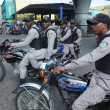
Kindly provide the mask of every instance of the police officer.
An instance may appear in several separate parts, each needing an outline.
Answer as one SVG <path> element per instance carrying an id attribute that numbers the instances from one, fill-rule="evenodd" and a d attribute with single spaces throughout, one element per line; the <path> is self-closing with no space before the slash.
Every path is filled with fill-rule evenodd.
<path id="1" fill-rule="evenodd" d="M 71 30 L 67 28 L 67 21 L 66 20 L 62 20 L 61 23 L 62 32 L 61 33 L 61 38 L 57 40 L 62 43 L 59 44 L 64 46 L 64 48 L 63 50 L 64 54 L 62 58 L 64 58 L 69 52 L 69 45 L 71 41 Z"/>
<path id="2" fill-rule="evenodd" d="M 70 20 L 70 24 L 71 32 L 71 38 L 72 36 L 71 45 L 70 43 L 69 48 L 73 59 L 75 57 L 74 52 L 74 48 L 75 44 L 76 44 L 80 45 L 81 39 L 81 33 L 80 29 L 79 29 L 74 25 L 76 25 L 74 21 L 75 20 Z"/>
<path id="3" fill-rule="evenodd" d="M 39 29 L 34 23 L 34 17 L 31 15 L 30 15 L 23 21 L 25 21 L 29 29 L 30 29 L 26 38 L 24 39 L 26 40 L 23 40 L 19 39 L 20 42 L 18 43 L 7 43 L 6 46 L 8 45 L 10 46 L 17 47 L 21 47 L 29 45 L 31 47 L 28 52 L 24 57 L 20 63 L 19 65 L 20 75 L 20 84 L 26 83 L 25 82 L 25 80 L 27 67 L 29 63 L 30 57 L 33 57 L 34 61 L 36 58 L 36 56 L 40 56 L 40 57 L 39 59 L 44 57 L 44 54 L 42 50 L 41 51 L 42 45 L 42 41 L 41 36 L 39 30 Z M 17 92 L 17 90 L 16 88 L 13 92 L 13 93 Z M 34 66 L 32 62 L 32 66 L 35 67 L 35 64 Z M 39 67 L 39 65 L 36 65 L 36 67 Z M 40 50 L 39 51 L 39 52 L 36 51 Z"/>
<path id="4" fill-rule="evenodd" d="M 110 20 L 109 16 L 101 13 L 99 14 L 98 14 L 92 19 L 87 20 L 87 23 L 90 24 L 91 24 L 91 26 L 95 35 L 99 35 L 100 37 L 100 39 L 97 44 L 97 48 L 95 49 L 91 52 L 82 57 L 77 60 L 75 60 L 72 62 L 64 66 L 57 66 L 54 71 L 55 74 L 58 71 L 64 71 L 70 69 L 77 69 L 78 67 L 82 67 L 86 65 L 91 64 L 93 62 L 95 62 L 95 67 L 96 69 L 92 72 L 93 76 L 92 76 L 90 84 L 88 88 L 83 93 L 73 104 L 72 109 L 75 110 L 82 110 L 89 106 L 94 105 L 101 102 L 102 100 L 106 95 L 106 94 L 110 92 L 110 33 L 109 28 L 110 24 Z"/>
<path id="5" fill-rule="evenodd" d="M 37 60 L 35 60 L 34 56 L 36 56 L 36 59 L 44 59 L 44 62 L 47 62 L 50 58 L 51 56 L 57 52 L 57 38 L 55 30 L 52 28 L 51 23 L 51 19 L 49 17 L 45 16 L 42 21 L 44 31 L 42 35 L 42 42 L 43 40 L 42 45 L 43 43 L 42 48 L 39 53 L 39 50 L 36 55 L 36 51 L 35 54 L 31 54 L 29 57 L 29 59 L 34 68 L 39 68 L 40 65 L 39 64 Z"/>
<path id="6" fill-rule="evenodd" d="M 55 54 L 57 51 L 57 36 L 56 32 L 51 25 L 51 19 L 47 16 L 45 16 L 42 21 L 43 28 L 45 28 L 44 32 L 43 33 L 43 48 L 46 49 L 45 54 L 45 58 L 44 62 L 46 62 L 50 59 L 51 55 Z"/>
<path id="7" fill-rule="evenodd" d="M 51 19 L 49 17 L 45 16 L 42 21 L 43 25 L 43 28 L 45 28 L 45 32 L 44 30 L 42 38 L 42 43 L 38 45 L 42 45 L 42 49 L 41 49 L 38 51 L 33 52 L 33 54 L 29 55 L 29 60 L 33 67 L 33 68 L 38 69 L 40 65 L 38 61 L 40 59 L 44 59 L 44 62 L 46 62 L 50 59 L 51 55 L 55 54 L 57 51 L 57 43 L 56 34 L 54 30 L 55 29 L 52 29 L 51 23 Z"/>

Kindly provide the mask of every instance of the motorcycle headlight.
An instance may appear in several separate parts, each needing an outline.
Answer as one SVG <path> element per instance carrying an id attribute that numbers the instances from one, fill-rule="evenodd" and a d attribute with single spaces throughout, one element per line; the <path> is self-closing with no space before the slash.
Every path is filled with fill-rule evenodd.
<path id="1" fill-rule="evenodd" d="M 45 70 L 45 69 L 47 62 L 46 64 L 45 62 L 41 64 L 40 67 L 41 70 Z"/>

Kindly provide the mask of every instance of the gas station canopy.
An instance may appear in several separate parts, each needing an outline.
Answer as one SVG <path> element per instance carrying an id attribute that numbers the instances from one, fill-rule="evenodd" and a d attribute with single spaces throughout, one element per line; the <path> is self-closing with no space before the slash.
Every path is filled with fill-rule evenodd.
<path id="1" fill-rule="evenodd" d="M 50 14 L 48 13 L 55 14 L 60 13 L 60 8 L 62 7 L 63 8 L 63 12 L 67 12 L 75 10 L 74 9 L 72 4 L 58 3 L 51 3 L 47 4 L 32 4 L 25 7 L 17 12 L 17 14 L 29 13 L 42 14 Z"/>

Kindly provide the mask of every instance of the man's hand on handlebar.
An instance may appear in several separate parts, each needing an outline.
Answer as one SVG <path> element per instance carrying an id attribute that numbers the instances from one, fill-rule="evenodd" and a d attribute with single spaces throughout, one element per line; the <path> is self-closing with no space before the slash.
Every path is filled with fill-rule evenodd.
<path id="1" fill-rule="evenodd" d="M 21 41 L 23 40 L 19 38 L 20 39 L 18 39 L 20 43 Z"/>
<path id="2" fill-rule="evenodd" d="M 59 42 L 61 42 L 61 40 L 59 39 L 56 40 Z"/>
<path id="3" fill-rule="evenodd" d="M 12 43 L 8 43 L 4 46 L 7 47 L 9 46 L 10 48 L 11 44 Z"/>
<path id="4" fill-rule="evenodd" d="M 77 44 L 74 40 L 73 45 Z"/>
<path id="5" fill-rule="evenodd" d="M 58 66 L 54 69 L 54 73 L 52 74 L 56 74 L 57 71 L 66 71 L 65 66 Z"/>
<path id="6" fill-rule="evenodd" d="M 45 58 L 44 62 L 48 62 L 47 58 L 46 60 Z"/>

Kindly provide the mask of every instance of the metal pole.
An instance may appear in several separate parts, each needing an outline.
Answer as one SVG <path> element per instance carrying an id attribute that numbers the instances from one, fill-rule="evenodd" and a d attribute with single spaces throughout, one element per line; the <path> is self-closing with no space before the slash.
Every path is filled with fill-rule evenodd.
<path id="1" fill-rule="evenodd" d="M 43 20 L 43 14 L 41 14 L 41 20 Z"/>
<path id="2" fill-rule="evenodd" d="M 51 12 L 49 10 L 49 17 L 51 20 Z"/>
<path id="3" fill-rule="evenodd" d="M 15 21 L 17 24 L 17 15 L 16 4 L 16 0 L 14 0 L 15 10 Z"/>
<path id="4" fill-rule="evenodd" d="M 64 19 L 63 18 L 63 7 L 61 5 L 60 10 L 60 20 Z"/>

